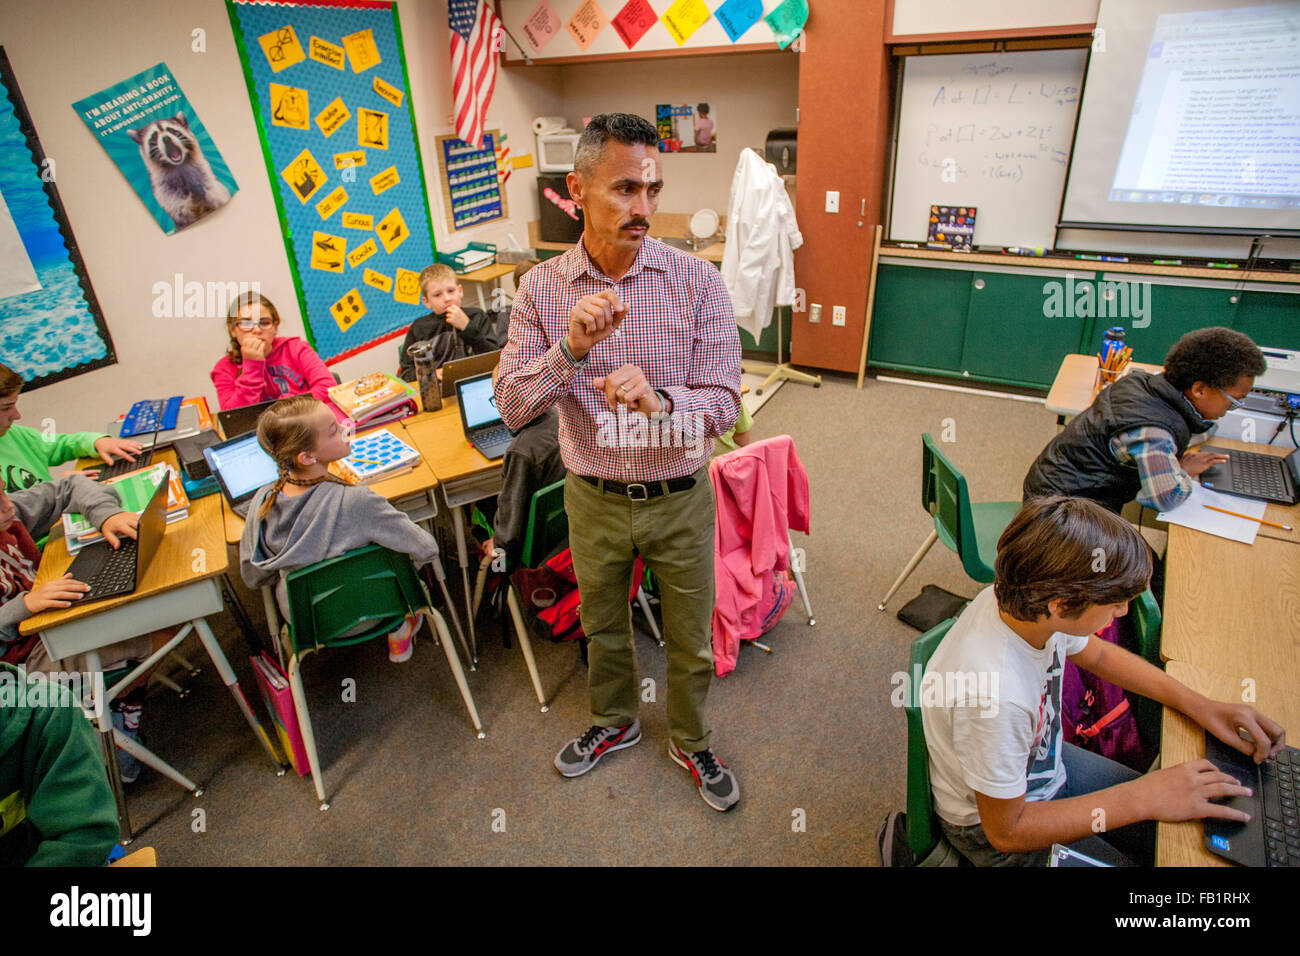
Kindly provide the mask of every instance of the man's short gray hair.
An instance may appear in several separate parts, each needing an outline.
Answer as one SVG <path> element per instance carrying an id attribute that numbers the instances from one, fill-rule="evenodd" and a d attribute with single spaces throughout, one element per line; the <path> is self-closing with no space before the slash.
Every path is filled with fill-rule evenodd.
<path id="1" fill-rule="evenodd" d="M 581 134 L 575 156 L 575 170 L 585 175 L 589 174 L 600 161 L 606 143 L 612 140 L 626 145 L 643 144 L 649 146 L 658 146 L 658 136 L 655 126 L 639 115 L 624 113 L 607 113 L 593 117 Z"/>

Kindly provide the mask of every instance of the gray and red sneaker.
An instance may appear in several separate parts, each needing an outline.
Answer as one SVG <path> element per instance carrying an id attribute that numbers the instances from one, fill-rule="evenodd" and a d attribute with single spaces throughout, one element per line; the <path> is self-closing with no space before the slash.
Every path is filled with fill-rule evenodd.
<path id="1" fill-rule="evenodd" d="M 739 801 L 739 788 L 734 775 L 713 753 L 711 748 L 694 753 L 686 753 L 670 742 L 669 755 L 678 764 L 691 771 L 703 800 L 712 808 L 719 811 L 727 811 Z"/>
<path id="2" fill-rule="evenodd" d="M 559 773 L 566 777 L 575 777 L 586 773 L 607 753 L 633 746 L 641 740 L 639 719 L 635 719 L 631 724 L 620 727 L 606 727 L 594 725 L 580 737 L 574 738 L 555 757 L 554 764 Z"/>

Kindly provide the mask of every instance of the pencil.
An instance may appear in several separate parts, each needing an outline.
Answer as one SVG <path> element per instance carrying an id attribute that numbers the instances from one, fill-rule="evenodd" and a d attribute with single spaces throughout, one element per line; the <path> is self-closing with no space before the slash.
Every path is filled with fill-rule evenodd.
<path id="1" fill-rule="evenodd" d="M 1248 520 L 1252 520 L 1264 525 L 1288 531 L 1293 530 L 1291 526 L 1284 525 L 1266 520 L 1262 518 L 1256 518 L 1211 505 L 1205 503 L 1204 507 L 1216 511 Z"/>

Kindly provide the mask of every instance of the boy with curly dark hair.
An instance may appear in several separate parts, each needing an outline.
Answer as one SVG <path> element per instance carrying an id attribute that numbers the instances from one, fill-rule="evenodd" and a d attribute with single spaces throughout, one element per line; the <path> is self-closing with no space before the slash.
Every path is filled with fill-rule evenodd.
<path id="1" fill-rule="evenodd" d="M 1074 418 L 1044 449 L 1029 470 L 1023 485 L 1024 500 L 1055 494 L 1090 498 L 1117 514 L 1131 499 L 1159 511 L 1175 507 L 1191 495 L 1193 477 L 1226 460 L 1226 456 L 1188 449 L 1194 435 L 1208 431 L 1218 419 L 1244 399 L 1266 367 L 1262 353 L 1247 335 L 1224 327 L 1209 327 L 1188 332 L 1169 351 L 1163 372 L 1153 375 L 1137 369 L 1101 391 L 1090 407 Z"/>

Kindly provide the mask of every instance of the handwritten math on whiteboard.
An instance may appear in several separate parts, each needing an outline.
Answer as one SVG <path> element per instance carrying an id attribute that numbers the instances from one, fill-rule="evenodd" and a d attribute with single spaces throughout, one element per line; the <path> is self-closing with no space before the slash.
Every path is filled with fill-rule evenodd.
<path id="1" fill-rule="evenodd" d="M 930 207 L 935 204 L 977 207 L 981 211 L 973 243 L 980 245 L 1052 246 L 1075 126 L 1086 55 L 1082 49 L 910 57 L 905 62 L 891 210 L 890 239 L 924 242 Z"/>

